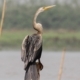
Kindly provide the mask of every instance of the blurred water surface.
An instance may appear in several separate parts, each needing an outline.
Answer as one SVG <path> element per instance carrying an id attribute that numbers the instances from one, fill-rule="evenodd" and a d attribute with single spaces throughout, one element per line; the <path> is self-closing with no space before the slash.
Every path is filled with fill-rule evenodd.
<path id="1" fill-rule="evenodd" d="M 0 51 L 0 80 L 24 80 L 24 76 L 25 72 L 23 69 L 23 62 L 21 60 L 21 56 L 20 51 Z M 61 57 L 61 53 L 63 52 L 54 52 L 44 51 L 42 55 L 42 56 L 41 60 L 44 66 L 44 69 L 40 72 L 41 76 L 41 79 L 39 80 L 57 80 L 58 73 L 60 64 Z M 67 50 L 65 57 L 65 61 L 63 70 L 62 79 L 60 80 L 80 80 L 80 52 L 68 52 Z"/>

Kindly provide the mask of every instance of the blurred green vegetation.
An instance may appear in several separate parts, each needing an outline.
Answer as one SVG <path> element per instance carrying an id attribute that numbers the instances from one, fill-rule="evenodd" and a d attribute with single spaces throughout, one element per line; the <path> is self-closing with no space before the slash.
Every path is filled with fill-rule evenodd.
<path id="1" fill-rule="evenodd" d="M 62 3 L 59 3 L 59 0 L 55 0 L 54 5 L 55 3 L 56 7 L 42 13 L 38 16 L 37 22 L 38 22 L 42 23 L 44 30 L 45 30 L 43 34 L 43 39 L 44 45 L 43 45 L 45 49 L 57 50 L 62 50 L 64 47 L 69 50 L 79 50 L 80 46 L 80 28 L 80 1 L 78 0 L 70 0 L 70 2 L 69 2 L 66 0 Z M 0 38 L 0 49 L 5 48 L 18 48 L 20 49 L 23 38 L 27 35 L 30 34 L 31 34 L 35 31 L 31 30 L 32 28 L 32 23 L 34 15 L 37 9 L 42 6 L 52 5 L 54 4 L 49 2 L 51 1 L 45 0 L 36 0 L 38 1 L 32 0 L 25 0 L 25 2 L 23 4 L 19 3 L 19 0 L 7 0 L 6 7 L 5 20 L 4 18 L 3 32 L 1 37 Z M 0 5 L 0 18 L 1 20 L 2 6 L 2 5 Z M 1 0 L 2 2 L 4 1 L 2 0 Z"/>
<path id="2" fill-rule="evenodd" d="M 54 30 L 44 30 L 43 35 L 43 47 L 45 51 L 45 49 L 48 50 L 63 50 L 61 49 L 66 48 L 68 50 L 79 50 L 80 46 L 80 39 L 79 35 L 80 37 L 80 32 L 76 31 L 72 31 L 58 30 L 52 31 Z M 3 31 L 2 37 L 1 35 L 0 40 L 0 49 L 3 48 L 1 49 L 9 48 L 16 49 L 20 49 L 21 48 L 21 44 L 23 39 L 26 35 L 30 35 L 36 31 L 27 29 L 25 30 L 11 30 L 5 31 L 7 30 Z"/>
<path id="3" fill-rule="evenodd" d="M 79 6 L 77 1 L 80 1 L 78 0 L 73 0 L 71 1 L 73 2 L 68 4 L 65 0 L 65 3 L 63 4 L 58 3 L 58 0 L 56 0 L 54 4 L 56 4 L 56 7 L 44 12 L 40 14 L 37 20 L 37 21 L 42 23 L 44 28 L 49 29 L 49 28 L 52 29 L 50 28 L 54 29 L 58 29 L 62 28 L 63 29 L 80 30 L 80 6 Z M 30 0 L 30 2 L 25 2 L 24 4 L 20 4 L 15 2 L 15 4 L 12 2 L 16 0 L 7 0 L 6 7 L 5 21 L 4 22 L 3 28 L 7 29 L 14 28 L 20 29 L 21 27 L 21 29 L 28 28 L 32 28 L 32 24 L 33 18 L 35 13 L 38 8 L 44 5 L 45 6 L 49 4 L 50 5 L 49 1 L 48 0 L 44 1 L 46 0 L 41 1 L 43 0 L 39 0 L 36 2 L 35 0 L 31 1 L 33 0 Z M 2 7 L 0 7 L 0 19 L 1 17 Z M 40 4 L 37 2 L 40 1 Z"/>

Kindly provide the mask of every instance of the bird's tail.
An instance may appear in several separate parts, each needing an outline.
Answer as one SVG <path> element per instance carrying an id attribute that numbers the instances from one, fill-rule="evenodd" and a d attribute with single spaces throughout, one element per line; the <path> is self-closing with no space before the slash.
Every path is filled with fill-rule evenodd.
<path id="1" fill-rule="evenodd" d="M 29 67 L 30 64 L 27 60 L 24 64 L 24 70 L 27 70 Z"/>

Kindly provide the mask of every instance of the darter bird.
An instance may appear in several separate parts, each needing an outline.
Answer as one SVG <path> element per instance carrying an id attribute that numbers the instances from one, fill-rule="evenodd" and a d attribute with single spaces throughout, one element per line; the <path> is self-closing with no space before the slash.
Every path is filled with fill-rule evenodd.
<path id="1" fill-rule="evenodd" d="M 36 62 L 37 59 L 39 61 L 37 62 L 41 65 L 40 68 L 42 71 L 43 67 L 43 66 L 40 60 L 42 52 L 43 39 L 42 38 L 43 28 L 41 23 L 37 23 L 36 21 L 37 17 L 39 14 L 40 13 L 51 8 L 55 6 L 56 5 L 52 5 L 52 6 L 43 7 L 39 8 L 37 12 L 35 14 L 33 21 L 33 27 L 36 31 L 37 32 L 31 35 L 28 35 L 24 38 L 22 42 L 21 53 L 21 58 L 25 65 L 24 64 L 24 69 L 27 70 L 28 69 L 30 64 L 32 64 Z"/>

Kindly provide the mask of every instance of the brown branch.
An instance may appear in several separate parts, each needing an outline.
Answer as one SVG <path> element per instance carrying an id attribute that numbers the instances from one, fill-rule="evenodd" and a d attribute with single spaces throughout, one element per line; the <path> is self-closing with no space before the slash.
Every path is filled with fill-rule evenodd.
<path id="1" fill-rule="evenodd" d="M 63 71 L 63 67 L 65 55 L 65 50 L 66 52 L 65 48 L 62 53 L 62 56 L 60 66 L 58 77 L 58 80 L 61 80 L 62 73 Z"/>
<path id="2" fill-rule="evenodd" d="M 6 4 L 6 0 L 4 0 L 2 12 L 2 16 L 0 26 L 0 36 L 2 32 L 2 28 L 4 19 L 5 8 Z"/>

